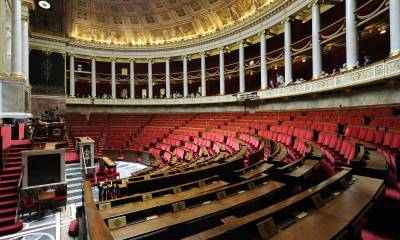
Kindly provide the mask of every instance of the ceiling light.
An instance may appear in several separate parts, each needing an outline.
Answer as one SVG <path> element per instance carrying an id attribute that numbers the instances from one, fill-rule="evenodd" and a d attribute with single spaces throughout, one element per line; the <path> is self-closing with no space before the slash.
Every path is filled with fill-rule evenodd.
<path id="1" fill-rule="evenodd" d="M 306 59 L 304 58 L 303 57 L 302 62 L 306 62 Z"/>
<path id="2" fill-rule="evenodd" d="M 38 3 L 40 7 L 47 10 L 50 9 L 51 6 L 49 2 L 45 0 L 40 0 L 42 1 L 38 1 L 40 2 Z"/>
<path id="3" fill-rule="evenodd" d="M 382 29 L 380 32 L 381 36 L 382 35 L 386 33 L 386 29 Z"/>

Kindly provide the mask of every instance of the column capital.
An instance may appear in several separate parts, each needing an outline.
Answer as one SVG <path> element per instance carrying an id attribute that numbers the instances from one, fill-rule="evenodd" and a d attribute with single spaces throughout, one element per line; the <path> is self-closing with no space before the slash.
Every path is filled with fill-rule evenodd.
<path id="1" fill-rule="evenodd" d="M 75 58 L 76 54 L 74 53 L 69 53 L 69 56 Z"/>
<path id="2" fill-rule="evenodd" d="M 96 56 L 91 56 L 90 59 L 92 60 L 96 60 Z"/>
<path id="3" fill-rule="evenodd" d="M 282 20 L 281 24 L 282 23 L 283 24 L 289 23 L 293 21 L 293 17 L 287 17 L 286 19 Z"/>
<path id="4" fill-rule="evenodd" d="M 168 57 L 164 58 L 164 60 L 165 62 L 169 62 L 170 61 L 170 57 Z"/>
<path id="5" fill-rule="evenodd" d="M 267 33 L 267 31 L 266 30 L 262 30 L 262 31 L 258 33 L 258 36 L 261 36 L 259 37 L 264 36 L 265 37 Z"/>
<path id="6" fill-rule="evenodd" d="M 218 50 L 224 52 L 225 52 L 225 46 L 221 47 L 219 47 Z"/>
<path id="7" fill-rule="evenodd" d="M 202 57 L 207 55 L 208 54 L 204 51 L 203 51 L 201 52 L 200 53 L 200 54 Z"/>
<path id="8" fill-rule="evenodd" d="M 131 63 L 135 63 L 136 60 L 134 58 L 130 58 L 129 61 Z"/>
<path id="9" fill-rule="evenodd" d="M 22 7 L 25 7 L 29 9 L 27 10 L 35 10 L 36 6 L 35 5 L 35 1 L 33 0 L 23 0 L 21 1 L 22 3 Z"/>
<path id="10" fill-rule="evenodd" d="M 320 4 L 320 0 L 314 0 L 309 4 L 308 8 L 309 6 L 309 8 L 313 6 L 318 5 Z"/>
<path id="11" fill-rule="evenodd" d="M 117 59 L 115 57 L 111 57 L 110 60 L 112 62 L 116 62 Z"/>
<path id="12" fill-rule="evenodd" d="M 182 57 L 182 60 L 187 60 L 188 56 L 189 55 L 182 55 L 181 59 Z"/>
<path id="13" fill-rule="evenodd" d="M 238 41 L 238 44 L 244 44 L 245 40 L 241 39 L 242 40 Z"/>
<path id="14" fill-rule="evenodd" d="M 151 58 L 149 58 L 147 59 L 148 63 L 153 63 L 154 60 Z"/>

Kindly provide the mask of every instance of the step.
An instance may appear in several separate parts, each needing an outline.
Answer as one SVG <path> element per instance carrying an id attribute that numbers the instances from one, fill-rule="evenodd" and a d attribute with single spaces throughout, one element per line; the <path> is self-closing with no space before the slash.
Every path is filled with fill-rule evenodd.
<path id="1" fill-rule="evenodd" d="M 22 221 L 18 221 L 14 223 L 6 226 L 1 226 L 0 229 L 0 236 L 1 236 L 14 233 L 19 231 L 22 230 L 23 226 L 23 222 Z"/>
<path id="2" fill-rule="evenodd" d="M 10 168 L 22 166 L 22 163 L 20 162 L 9 162 L 4 164 L 5 168 Z"/>
<path id="3" fill-rule="evenodd" d="M 22 157 L 23 156 L 8 156 L 3 159 L 5 160 L 20 159 L 21 161 Z"/>
<path id="4" fill-rule="evenodd" d="M 15 198 L 15 200 L 18 196 L 18 193 L 14 192 L 16 193 L 10 193 L 0 194 L 0 201 L 2 201 L 9 198 Z M 9 199 L 12 200 L 14 199 Z"/>
<path id="5" fill-rule="evenodd" d="M 7 173 L 6 174 L 19 172 L 19 174 L 22 170 L 22 167 L 11 167 L 9 168 L 3 168 L 3 173 Z"/>
<path id="6" fill-rule="evenodd" d="M 14 184 L 16 185 L 18 183 L 19 179 L 13 179 L 9 180 L 4 180 L 0 181 L 0 185 L 2 186 L 7 185 Z"/>
<path id="7" fill-rule="evenodd" d="M 8 200 L 0 201 L 0 208 L 4 208 L 9 207 L 17 206 L 17 199 L 11 199 L 13 200 Z"/>
<path id="8" fill-rule="evenodd" d="M 14 214 L 15 217 L 16 209 L 18 208 L 14 207 L 10 207 L 8 208 L 0 209 L 0 215 L 4 216 L 6 214 Z"/>
<path id="9" fill-rule="evenodd" d="M 74 178 L 70 179 L 67 179 L 67 185 L 70 184 L 72 184 L 81 183 L 83 179 L 81 178 Z"/>
<path id="10" fill-rule="evenodd" d="M 0 174 L 0 181 L 3 180 L 8 180 L 19 179 L 19 178 L 21 174 L 22 173 L 11 173 L 9 174 Z"/>
<path id="11" fill-rule="evenodd" d="M 0 194 L 2 193 L 11 192 L 15 192 L 17 191 L 17 187 L 15 186 L 2 186 L 4 187 L 0 187 Z"/>
<path id="12" fill-rule="evenodd" d="M 0 226 L 6 226 L 14 223 L 16 218 L 16 216 L 14 215 L 12 216 L 8 216 L 0 217 Z"/>

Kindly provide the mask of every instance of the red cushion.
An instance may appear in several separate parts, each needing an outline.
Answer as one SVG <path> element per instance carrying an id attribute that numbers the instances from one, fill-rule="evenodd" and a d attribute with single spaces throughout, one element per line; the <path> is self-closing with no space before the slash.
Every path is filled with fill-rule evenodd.
<path id="1" fill-rule="evenodd" d="M 73 236 L 78 236 L 79 232 L 77 219 L 75 219 L 70 223 L 68 233 L 69 235 L 75 237 Z"/>

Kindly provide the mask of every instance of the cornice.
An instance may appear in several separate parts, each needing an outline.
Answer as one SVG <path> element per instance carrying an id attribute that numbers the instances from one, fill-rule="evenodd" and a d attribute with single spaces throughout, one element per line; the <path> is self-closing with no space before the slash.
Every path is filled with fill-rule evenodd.
<path id="1" fill-rule="evenodd" d="M 236 43 L 238 38 L 245 39 L 260 33 L 260 29 L 267 29 L 280 24 L 282 20 L 292 15 L 305 8 L 313 0 L 288 0 L 279 2 L 274 6 L 270 8 L 266 8 L 258 14 L 250 17 L 235 24 L 231 27 L 224 30 L 219 31 L 214 34 L 191 40 L 168 44 L 135 46 L 123 45 L 98 44 L 90 42 L 78 41 L 66 38 L 59 38 L 49 37 L 48 35 L 32 34 L 33 44 L 35 39 L 51 41 L 55 41 L 61 45 L 65 44 L 65 48 L 67 52 L 97 52 L 96 55 L 115 56 L 122 58 L 160 58 L 180 56 L 184 54 L 191 54 L 214 49 Z"/>

